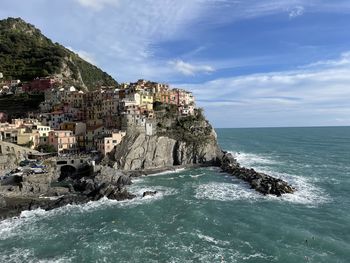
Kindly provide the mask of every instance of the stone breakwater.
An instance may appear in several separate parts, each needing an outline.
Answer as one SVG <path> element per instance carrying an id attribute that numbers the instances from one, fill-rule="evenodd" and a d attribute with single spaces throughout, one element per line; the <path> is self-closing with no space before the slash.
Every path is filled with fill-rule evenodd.
<path id="1" fill-rule="evenodd" d="M 232 175 L 249 183 L 252 188 L 261 193 L 265 195 L 269 194 L 278 196 L 289 193 L 293 193 L 297 190 L 291 186 L 286 182 L 280 179 L 258 172 L 253 169 L 248 169 L 240 166 L 240 165 L 232 155 L 231 153 L 223 152 L 223 155 L 221 159 L 221 167 L 223 171 L 228 173 Z"/>

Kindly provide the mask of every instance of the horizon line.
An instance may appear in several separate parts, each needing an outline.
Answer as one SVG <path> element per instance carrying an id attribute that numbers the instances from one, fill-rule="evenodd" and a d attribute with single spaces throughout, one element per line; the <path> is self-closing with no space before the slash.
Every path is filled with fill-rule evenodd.
<path id="1" fill-rule="evenodd" d="M 350 125 L 327 125 L 329 126 L 321 125 L 316 125 L 314 126 L 263 126 L 251 127 L 253 126 L 247 127 L 214 127 L 214 129 L 257 129 L 274 128 L 322 128 L 343 127 L 349 127 L 350 129 Z"/>

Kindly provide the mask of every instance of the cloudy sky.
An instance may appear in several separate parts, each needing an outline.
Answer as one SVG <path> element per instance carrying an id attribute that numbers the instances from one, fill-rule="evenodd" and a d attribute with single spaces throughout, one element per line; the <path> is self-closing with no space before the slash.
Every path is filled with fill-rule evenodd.
<path id="1" fill-rule="evenodd" d="M 215 127 L 315 126 L 350 125 L 350 1 L 346 0 L 25 0 L 1 0 L 0 18 L 13 17 L 20 17 L 37 26 L 49 38 L 68 47 L 109 73 L 120 82 L 130 82 L 141 78 L 170 83 L 175 87 L 182 87 L 193 91 L 200 106 L 205 108 L 206 114 Z"/>

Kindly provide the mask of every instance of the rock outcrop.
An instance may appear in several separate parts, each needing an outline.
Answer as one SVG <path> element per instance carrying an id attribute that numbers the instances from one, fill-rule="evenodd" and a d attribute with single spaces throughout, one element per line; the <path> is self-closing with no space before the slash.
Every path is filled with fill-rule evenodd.
<path id="1" fill-rule="evenodd" d="M 144 192 L 142 197 L 151 196 L 153 196 L 157 194 L 157 191 L 146 191 Z"/>
<path id="2" fill-rule="evenodd" d="M 121 173 L 110 167 L 101 167 L 94 175 L 77 178 L 68 177 L 61 181 L 53 180 L 58 176 L 52 176 L 53 171 L 44 174 L 32 175 L 22 178 L 10 184 L 0 185 L 0 219 L 20 214 L 24 210 L 32 210 L 38 208 L 49 210 L 68 204 L 78 204 L 85 203 L 89 201 L 95 201 L 105 197 L 109 199 L 120 200 L 131 199 L 135 197 L 126 190 L 125 186 L 131 184 L 129 176 Z"/>
<path id="3" fill-rule="evenodd" d="M 30 153 L 37 153 L 37 151 L 29 148 L 20 146 L 15 144 L 3 141 L 0 140 L 0 174 L 4 172 L 15 168 L 18 164 L 21 159 L 22 159 Z"/>
<path id="4" fill-rule="evenodd" d="M 127 135 L 120 144 L 116 147 L 113 158 L 115 168 L 123 170 L 143 170 L 194 164 L 212 165 L 216 165 L 218 160 L 217 157 L 220 150 L 217 144 L 216 138 L 214 135 L 208 140 L 200 145 L 197 145 L 192 143 L 174 139 L 167 136 L 161 136 L 157 135 L 149 136 L 143 133 L 134 133 L 136 134 Z"/>
<path id="5" fill-rule="evenodd" d="M 288 193 L 292 193 L 296 190 L 286 182 L 280 179 L 261 173 L 257 172 L 253 169 L 248 169 L 240 166 L 234 157 L 230 153 L 224 152 L 221 159 L 221 167 L 223 171 L 228 173 L 249 183 L 252 188 L 261 193 L 265 195 L 269 194 L 279 196 Z"/>

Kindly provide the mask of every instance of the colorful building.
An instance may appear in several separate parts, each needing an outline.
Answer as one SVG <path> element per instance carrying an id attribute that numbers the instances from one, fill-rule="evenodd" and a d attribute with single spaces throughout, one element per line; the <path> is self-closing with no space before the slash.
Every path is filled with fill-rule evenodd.
<path id="1" fill-rule="evenodd" d="M 76 138 L 71 130 L 55 130 L 49 132 L 49 145 L 52 145 L 58 153 L 72 153 L 77 152 Z"/>
<path id="2" fill-rule="evenodd" d="M 98 138 L 97 139 L 96 146 L 97 150 L 101 152 L 104 155 L 108 154 L 110 152 L 114 149 L 114 147 L 120 143 L 122 139 L 126 134 L 126 132 L 118 131 L 120 132 L 112 132 L 112 134 L 108 136 L 101 136 Z"/>

